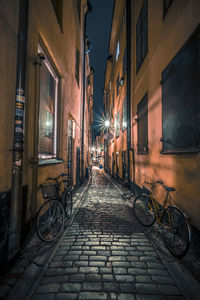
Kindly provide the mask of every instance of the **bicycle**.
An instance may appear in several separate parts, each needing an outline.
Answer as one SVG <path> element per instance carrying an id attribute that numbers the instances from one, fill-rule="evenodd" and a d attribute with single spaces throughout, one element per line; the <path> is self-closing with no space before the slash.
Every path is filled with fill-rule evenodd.
<path id="1" fill-rule="evenodd" d="M 133 209 L 135 216 L 140 223 L 145 226 L 149 226 L 153 225 L 156 220 L 162 229 L 162 236 L 165 244 L 168 249 L 174 256 L 181 257 L 187 252 L 191 239 L 191 232 L 190 227 L 188 221 L 184 215 L 181 210 L 176 207 L 171 205 L 173 201 L 170 192 L 174 192 L 176 188 L 169 187 L 159 180 L 155 182 L 144 182 L 151 186 L 151 191 L 145 186 L 143 186 L 143 191 L 144 193 L 136 197 L 133 203 Z M 158 202 L 153 196 L 153 190 L 156 184 L 160 184 L 166 190 L 166 194 L 163 206 L 161 206 Z"/>
<path id="2" fill-rule="evenodd" d="M 42 204 L 37 214 L 36 221 L 36 231 L 40 239 L 46 242 L 50 242 L 55 240 L 60 234 L 63 228 L 65 220 L 65 217 L 70 218 L 72 211 L 73 207 L 72 194 L 72 190 L 69 179 L 64 179 L 59 181 L 60 177 L 65 177 L 69 175 L 62 173 L 57 177 L 53 178 L 51 177 L 47 178 L 46 182 L 40 186 L 42 193 L 43 197 L 46 201 Z M 64 189 L 62 193 L 60 190 L 61 183 L 64 183 Z"/>

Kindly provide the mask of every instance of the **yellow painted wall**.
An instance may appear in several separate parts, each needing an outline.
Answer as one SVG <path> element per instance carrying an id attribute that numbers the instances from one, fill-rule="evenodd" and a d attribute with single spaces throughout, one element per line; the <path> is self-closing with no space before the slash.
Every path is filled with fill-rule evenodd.
<path id="1" fill-rule="evenodd" d="M 160 139 L 162 135 L 162 89 L 160 84 L 161 78 L 161 73 L 190 36 L 200 22 L 200 1 L 192 0 L 173 1 L 164 19 L 162 16 L 163 9 L 162 5 L 163 1 L 152 0 L 148 2 L 148 30 L 149 40 L 148 47 L 149 51 L 138 73 L 136 75 L 136 36 L 135 36 L 137 20 L 143 1 L 139 0 L 133 2 L 132 27 L 132 37 L 133 41 L 132 46 L 132 89 L 131 93 L 133 117 L 134 117 L 137 111 L 137 105 L 142 99 L 146 92 L 148 92 L 148 146 L 149 152 L 146 156 L 137 154 L 137 123 L 133 118 L 132 123 L 132 141 L 135 152 L 135 183 L 141 187 L 145 180 L 154 181 L 162 179 L 166 185 L 175 187 L 176 191 L 173 196 L 176 205 L 179 207 L 190 217 L 193 224 L 200 229 L 200 220 L 199 216 L 200 210 L 199 190 L 200 174 L 200 158 L 199 153 L 171 154 L 161 154 L 162 146 Z M 160 191 L 156 194 L 160 196 Z M 161 202 L 163 198 L 159 198 Z"/>

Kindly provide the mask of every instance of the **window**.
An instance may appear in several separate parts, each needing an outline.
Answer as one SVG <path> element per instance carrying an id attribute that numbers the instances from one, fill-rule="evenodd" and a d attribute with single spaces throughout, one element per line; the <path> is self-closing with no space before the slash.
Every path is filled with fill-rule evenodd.
<path id="1" fill-rule="evenodd" d="M 138 71 L 148 51 L 148 5 L 147 0 L 144 0 L 142 8 L 139 15 L 136 27 L 136 45 L 137 49 L 136 53 L 137 59 L 137 71 Z"/>
<path id="2" fill-rule="evenodd" d="M 123 102 L 123 106 L 122 117 L 122 131 L 124 131 L 127 127 L 127 99 L 126 96 Z"/>
<path id="3" fill-rule="evenodd" d="M 63 11 L 63 0 L 51 0 L 56 16 L 59 26 L 60 26 L 62 32 L 62 27 Z"/>
<path id="4" fill-rule="evenodd" d="M 138 153 L 143 154 L 147 154 L 148 152 L 148 94 L 146 94 L 137 106 L 138 120 Z"/>
<path id="5" fill-rule="evenodd" d="M 40 97 L 39 102 L 40 100 L 39 109 L 39 137 L 38 152 L 38 156 L 40 160 L 52 158 L 56 158 L 57 152 L 57 105 L 58 83 L 58 78 L 55 72 L 45 55 L 45 60 L 42 61 L 40 77 Z M 39 53 L 45 53 L 39 45 L 38 50 Z"/>
<path id="6" fill-rule="evenodd" d="M 120 136 L 119 135 L 120 125 L 120 114 L 118 111 L 117 115 L 116 124 L 116 137 Z"/>
<path id="7" fill-rule="evenodd" d="M 77 0 L 77 10 L 79 19 L 79 23 L 80 23 L 81 17 L 81 0 Z"/>
<path id="8" fill-rule="evenodd" d="M 118 61 L 119 54 L 120 52 L 120 48 L 119 41 L 117 42 L 116 55 L 116 61 Z"/>
<path id="9" fill-rule="evenodd" d="M 166 16 L 168 10 L 171 5 L 171 2 L 172 4 L 173 0 L 163 0 L 163 17 L 165 17 L 165 14 Z"/>
<path id="10" fill-rule="evenodd" d="M 123 63 L 123 76 L 125 77 L 127 66 L 127 51 L 126 48 L 124 52 Z"/>
<path id="11" fill-rule="evenodd" d="M 76 48 L 75 66 L 75 76 L 77 81 L 78 87 L 79 85 L 79 65 L 80 53 Z"/>
<path id="12" fill-rule="evenodd" d="M 199 84 L 200 80 L 200 71 L 198 63 L 200 59 L 200 48 L 199 41 L 200 25 L 198 28 L 185 44 L 178 52 L 162 73 L 162 127 L 163 135 L 161 140 L 163 144 L 163 152 L 165 153 L 199 151 L 200 149 L 200 88 Z"/>
<path id="13" fill-rule="evenodd" d="M 114 90 L 112 95 L 113 97 L 113 109 L 115 104 L 115 99 Z"/>
<path id="14" fill-rule="evenodd" d="M 118 73 L 117 82 L 117 97 L 119 93 L 120 80 L 119 82 L 119 75 Z"/>

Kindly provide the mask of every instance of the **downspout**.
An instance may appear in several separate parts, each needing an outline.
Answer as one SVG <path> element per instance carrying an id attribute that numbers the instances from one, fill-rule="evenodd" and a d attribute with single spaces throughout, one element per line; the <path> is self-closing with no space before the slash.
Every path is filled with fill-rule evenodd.
<path id="1" fill-rule="evenodd" d="M 126 2 L 126 31 L 127 51 L 127 146 L 128 166 L 128 179 L 129 189 L 130 187 L 130 161 L 131 141 L 131 97 L 130 93 L 131 83 L 131 2 L 132 1 L 128 0 Z M 134 152 L 133 154 L 133 160 L 134 158 Z"/>
<path id="2" fill-rule="evenodd" d="M 89 14 L 91 12 L 92 8 L 88 0 L 87 7 L 87 12 L 85 13 L 84 20 L 84 34 L 83 49 L 84 53 L 83 58 L 83 98 L 82 115 L 82 130 L 81 147 L 81 181 L 83 184 L 84 180 L 84 125 L 85 117 L 84 119 L 85 111 L 85 85 L 86 81 L 85 79 L 86 69 L 85 71 L 86 65 L 86 51 L 85 53 L 86 47 L 86 32 L 87 14 Z"/>
<path id="3" fill-rule="evenodd" d="M 15 105 L 14 126 L 13 151 L 12 176 L 11 201 L 10 206 L 9 231 L 8 252 L 8 257 L 9 261 L 16 256 L 20 249 L 21 229 L 22 198 L 22 178 L 23 172 L 24 132 L 24 127 L 25 95 L 26 66 L 27 38 L 28 12 L 28 0 L 20 0 L 19 13 L 18 36 L 17 60 L 16 83 Z"/>

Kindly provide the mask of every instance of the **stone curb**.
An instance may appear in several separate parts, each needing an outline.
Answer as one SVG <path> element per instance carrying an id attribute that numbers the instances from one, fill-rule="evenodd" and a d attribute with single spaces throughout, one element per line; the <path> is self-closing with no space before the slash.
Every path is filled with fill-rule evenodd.
<path id="1" fill-rule="evenodd" d="M 46 269 L 48 265 L 48 263 L 52 258 L 63 239 L 65 234 L 68 230 L 69 226 L 71 225 L 76 214 L 82 202 L 84 196 L 89 186 L 91 181 L 91 176 L 80 194 L 76 202 L 78 201 L 79 202 L 75 209 L 75 210 L 72 217 L 70 221 L 67 225 L 68 226 L 64 231 L 62 235 L 57 242 L 55 246 L 56 247 L 51 248 L 42 258 L 42 260 L 40 259 L 39 258 L 40 264 L 37 264 L 38 258 L 37 256 L 32 263 L 27 267 L 21 279 L 13 286 L 8 294 L 5 299 L 8 300 L 19 300 L 26 299 L 24 300 L 30 299 L 31 293 L 34 290 L 38 283 L 43 273 Z"/>

